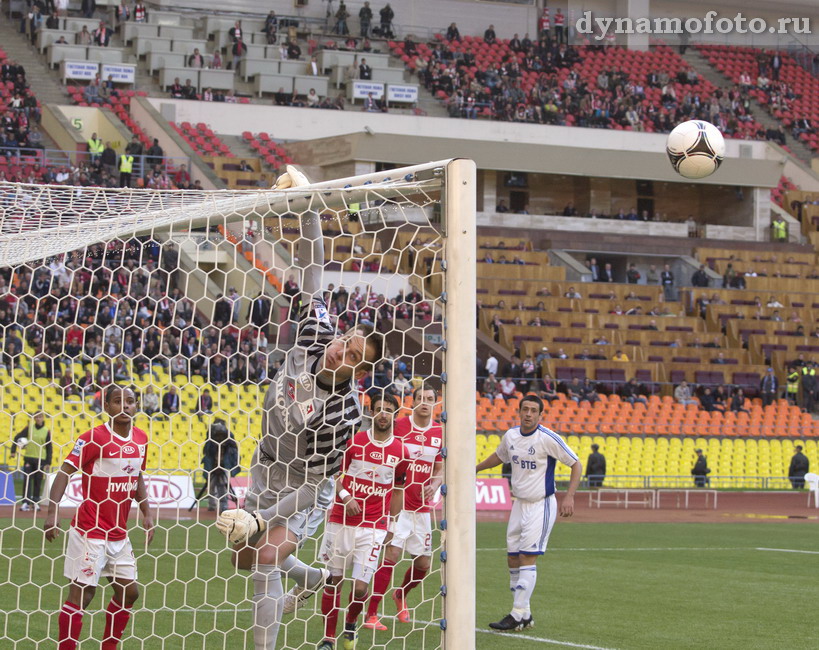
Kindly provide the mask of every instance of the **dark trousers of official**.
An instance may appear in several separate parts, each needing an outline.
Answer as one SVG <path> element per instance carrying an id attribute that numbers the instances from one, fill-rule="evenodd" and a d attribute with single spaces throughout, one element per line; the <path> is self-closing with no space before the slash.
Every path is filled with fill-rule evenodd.
<path id="1" fill-rule="evenodd" d="M 813 390 L 807 390 L 803 388 L 802 397 L 803 402 L 802 406 L 805 411 L 809 413 L 813 411 L 815 395 Z"/>
<path id="2" fill-rule="evenodd" d="M 22 470 L 24 474 L 24 487 L 25 501 L 33 505 L 37 504 L 40 499 L 44 474 L 42 468 L 45 462 L 37 458 L 24 458 Z"/>
<path id="3" fill-rule="evenodd" d="M 131 186 L 131 173 L 127 172 L 120 172 L 120 188 L 126 188 Z"/>
<path id="4" fill-rule="evenodd" d="M 775 392 L 762 392 L 763 406 L 767 406 L 772 404 L 775 399 Z"/>
<path id="5" fill-rule="evenodd" d="M 565 42 L 565 26 L 555 26 L 555 40 L 558 45 Z"/>
<path id="6" fill-rule="evenodd" d="M 695 486 L 698 487 L 705 487 L 707 483 L 707 477 L 704 475 L 695 475 L 694 478 Z"/>
<path id="7" fill-rule="evenodd" d="M 804 476 L 793 476 L 795 477 L 790 477 L 790 481 L 793 489 L 804 489 L 805 483 Z"/>
<path id="8" fill-rule="evenodd" d="M 589 487 L 603 487 L 604 475 L 593 475 L 588 477 L 588 483 Z"/>

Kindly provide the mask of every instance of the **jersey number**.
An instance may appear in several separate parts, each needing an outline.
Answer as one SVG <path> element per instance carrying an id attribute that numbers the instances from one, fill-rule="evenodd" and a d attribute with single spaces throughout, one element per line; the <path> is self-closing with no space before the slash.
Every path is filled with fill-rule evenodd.
<path id="1" fill-rule="evenodd" d="M 522 469 L 529 469 L 533 470 L 537 468 L 537 465 L 535 461 L 525 460 L 521 460 L 520 463 Z"/>
<path id="2" fill-rule="evenodd" d="M 381 545 L 379 544 L 374 545 L 370 554 L 369 560 L 372 562 L 377 562 L 379 557 Z"/>

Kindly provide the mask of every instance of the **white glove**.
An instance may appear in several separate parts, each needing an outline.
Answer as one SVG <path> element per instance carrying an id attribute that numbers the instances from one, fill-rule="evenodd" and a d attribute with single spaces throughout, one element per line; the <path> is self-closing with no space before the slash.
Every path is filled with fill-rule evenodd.
<path id="1" fill-rule="evenodd" d="M 259 517 L 257 513 L 252 513 L 239 509 L 224 510 L 217 518 L 216 523 L 217 529 L 233 544 L 248 542 L 256 533 L 266 530 L 266 523 Z"/>
<path id="2" fill-rule="evenodd" d="M 300 171 L 295 167 L 291 165 L 286 165 L 286 172 L 280 176 L 275 182 L 274 189 L 282 190 L 295 187 L 299 187 L 309 185 L 311 181 Z"/>

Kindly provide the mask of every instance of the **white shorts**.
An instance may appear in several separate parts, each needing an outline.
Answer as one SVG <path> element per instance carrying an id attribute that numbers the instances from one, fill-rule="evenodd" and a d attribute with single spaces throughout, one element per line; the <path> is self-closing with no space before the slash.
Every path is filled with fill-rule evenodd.
<path id="1" fill-rule="evenodd" d="M 515 499 L 509 518 L 507 530 L 507 552 L 511 555 L 523 554 L 530 555 L 539 555 L 545 552 L 549 536 L 556 519 L 557 511 L 557 501 L 554 494 L 542 500 L 532 502 Z"/>
<path id="2" fill-rule="evenodd" d="M 344 576 L 350 571 L 352 578 L 368 584 L 378 566 L 380 553 L 387 531 L 382 529 L 348 526 L 338 523 L 328 522 L 325 526 L 319 557 L 334 576 Z"/>
<path id="3" fill-rule="evenodd" d="M 396 520 L 393 538 L 389 544 L 401 548 L 412 556 L 432 556 L 432 542 L 431 517 L 430 513 L 420 513 L 408 511 L 401 511 Z"/>
<path id="4" fill-rule="evenodd" d="M 74 582 L 96 587 L 102 577 L 110 577 L 120 581 L 130 582 L 137 580 L 137 566 L 129 537 L 118 541 L 108 541 L 104 539 L 88 538 L 73 527 L 69 527 L 64 569 L 64 576 Z"/>

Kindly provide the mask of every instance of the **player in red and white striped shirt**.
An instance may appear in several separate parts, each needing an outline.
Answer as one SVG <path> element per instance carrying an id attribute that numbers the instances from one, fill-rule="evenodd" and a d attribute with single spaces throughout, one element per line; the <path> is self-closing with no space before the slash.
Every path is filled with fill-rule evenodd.
<path id="1" fill-rule="evenodd" d="M 343 457 L 343 475 L 336 483 L 336 496 L 326 524 L 319 556 L 330 572 L 322 598 L 322 612 L 325 617 L 325 636 L 319 648 L 325 650 L 334 648 L 341 594 L 340 583 L 348 571 L 354 582 L 346 617 L 343 637 L 345 650 L 355 648 L 356 623 L 368 594 L 369 582 L 378 564 L 381 549 L 387 532 L 391 501 L 396 483 L 400 483 L 408 470 L 409 452 L 399 438 L 393 434 L 393 419 L 399 405 L 393 396 L 385 395 L 371 398 L 372 430 L 359 432 L 349 442 Z"/>
<path id="2" fill-rule="evenodd" d="M 107 608 L 105 629 L 101 646 L 102 650 L 115 650 L 129 621 L 131 608 L 138 597 L 136 562 L 127 532 L 127 522 L 133 499 L 138 502 L 148 542 L 153 538 L 153 527 L 143 475 L 148 437 L 145 432 L 132 426 L 132 421 L 137 409 L 136 397 L 131 389 L 111 384 L 104 392 L 104 408 L 111 420 L 80 435 L 55 478 L 50 491 L 47 516 L 44 525 L 46 540 L 53 541 L 60 534 L 58 507 L 68 485 L 70 475 L 79 470 L 82 474 L 82 500 L 69 529 L 64 574 L 70 580 L 69 595 L 59 614 L 58 650 L 74 650 L 80 637 L 83 613 L 93 599 L 100 577 L 106 577 L 115 591 Z"/>
<path id="3" fill-rule="evenodd" d="M 406 594 L 420 584 L 429 571 L 432 552 L 431 506 L 432 499 L 442 482 L 442 426 L 433 420 L 433 414 L 438 395 L 437 390 L 425 383 L 413 392 L 413 409 L 411 415 L 395 422 L 395 436 L 403 441 L 411 456 L 403 491 L 403 500 L 397 496 L 392 501 L 391 514 L 398 515 L 391 530 L 392 536 L 388 543 L 383 564 L 375 574 L 372 596 L 368 605 L 367 619 L 363 626 L 371 629 L 384 630 L 388 629 L 378 620 L 378 607 L 391 582 L 394 568 L 399 561 L 404 550 L 414 559 L 403 580 L 401 586 L 394 591 L 392 596 L 397 608 L 399 622 L 410 623 L 410 616 L 406 604 Z"/>

